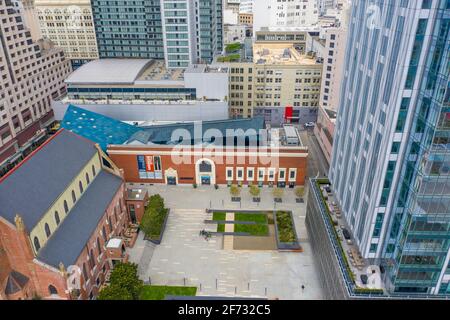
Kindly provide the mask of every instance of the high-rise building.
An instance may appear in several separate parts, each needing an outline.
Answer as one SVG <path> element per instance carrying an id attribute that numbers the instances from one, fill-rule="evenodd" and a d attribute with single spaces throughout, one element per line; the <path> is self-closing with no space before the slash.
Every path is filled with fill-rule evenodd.
<path id="1" fill-rule="evenodd" d="M 379 1 L 375 3 L 360 0 L 354 1 L 348 37 L 345 68 L 335 134 L 331 167 L 329 174 L 336 203 L 339 207 L 361 252 L 362 257 L 382 266 L 384 282 L 388 291 L 394 293 L 450 294 L 450 88 L 449 84 L 450 24 L 450 2 L 437 0 Z"/>
<path id="2" fill-rule="evenodd" d="M 160 9 L 161 7 L 160 0 L 115 1 L 105 0 L 92 0 L 91 2 L 100 58 L 124 57 L 131 58 L 148 58 L 163 59 L 164 55 Z"/>
<path id="3" fill-rule="evenodd" d="M 45 129 L 54 121 L 51 105 L 52 100 L 66 93 L 64 80 L 71 71 L 71 67 L 62 50 L 56 48 L 46 41 L 33 42 L 30 31 L 24 26 L 24 18 L 12 1 L 1 1 L 0 6 L 0 41 L 2 49 L 0 53 L 0 175 L 2 175 L 12 167 L 25 155 L 43 141 L 46 135 Z"/>
<path id="4" fill-rule="evenodd" d="M 92 0 L 92 6 L 100 58 L 109 58 L 113 57 L 130 58 L 165 59 L 167 68 L 185 68 L 190 64 L 200 62 L 211 62 L 214 54 L 222 51 L 223 36 L 222 19 L 222 0 L 205 1 L 201 0 L 175 0 L 105 1 Z"/>
<path id="5" fill-rule="evenodd" d="M 36 14 L 39 20 L 39 27 L 43 37 L 49 39 L 59 47 L 63 49 L 67 58 L 71 60 L 72 67 L 76 68 L 87 62 L 98 58 L 98 52 L 92 13 L 91 5 L 89 0 L 35 0 Z"/>
<path id="6" fill-rule="evenodd" d="M 295 30 L 299 28 L 308 27 L 317 24 L 319 15 L 318 4 L 318 0 L 290 0 L 282 2 L 278 0 L 258 0 L 258 4 L 253 7 L 253 20 L 254 34 L 259 31 L 264 30 Z"/>
<path id="7" fill-rule="evenodd" d="M 326 12 L 329 8 L 330 9 L 334 8 L 336 4 L 336 0 L 318 0 L 318 5 L 320 14 L 326 14 Z"/>

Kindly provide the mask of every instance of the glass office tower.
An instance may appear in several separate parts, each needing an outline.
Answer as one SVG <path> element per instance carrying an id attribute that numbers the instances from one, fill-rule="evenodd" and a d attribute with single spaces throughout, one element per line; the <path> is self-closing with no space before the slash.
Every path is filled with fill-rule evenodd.
<path id="1" fill-rule="evenodd" d="M 364 257 L 383 266 L 386 286 L 392 293 L 429 294 L 450 294 L 450 249 L 450 155 L 449 54 L 450 0 L 382 0 L 372 1 L 360 0 L 353 2 L 340 107 L 338 114 L 330 175 L 336 197 Z"/>
<path id="2" fill-rule="evenodd" d="M 100 58 L 147 58 L 164 59 L 163 38 L 161 22 L 160 4 L 160 0 L 135 0 L 131 1 L 123 0 L 91 0 L 95 28 L 97 39 Z"/>

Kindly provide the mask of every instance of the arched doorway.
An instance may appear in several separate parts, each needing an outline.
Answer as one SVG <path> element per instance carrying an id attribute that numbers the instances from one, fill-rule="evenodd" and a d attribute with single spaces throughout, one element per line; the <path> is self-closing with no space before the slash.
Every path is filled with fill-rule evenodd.
<path id="1" fill-rule="evenodd" d="M 195 170 L 196 168 L 196 183 L 199 185 L 211 185 L 216 184 L 216 180 L 215 165 L 213 161 L 209 159 L 203 158 L 204 159 L 199 159 L 196 163 Z"/>

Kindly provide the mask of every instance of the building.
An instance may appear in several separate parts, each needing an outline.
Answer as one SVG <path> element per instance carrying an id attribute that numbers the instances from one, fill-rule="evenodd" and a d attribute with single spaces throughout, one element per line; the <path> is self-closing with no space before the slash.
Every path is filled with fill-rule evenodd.
<path id="1" fill-rule="evenodd" d="M 238 16 L 238 23 L 241 24 L 251 26 L 253 27 L 253 14 L 251 13 L 239 13 Z"/>
<path id="2" fill-rule="evenodd" d="M 253 7 L 253 23 L 254 35 L 257 31 L 268 30 L 276 31 L 280 29 L 295 29 L 304 27 L 315 26 L 318 22 L 319 15 L 318 0 L 290 0 L 282 2 L 278 0 L 258 0 L 258 4 Z"/>
<path id="3" fill-rule="evenodd" d="M 222 51 L 223 43 L 222 10 L 222 0 L 205 1 L 195 0 L 176 0 L 126 1 L 105 1 L 93 0 L 92 5 L 94 21 L 100 58 L 130 58 L 165 59 L 167 68 L 185 68 L 192 63 L 210 63 L 215 53 Z"/>
<path id="4" fill-rule="evenodd" d="M 346 62 L 334 139 L 332 161 L 329 175 L 336 203 L 349 226 L 349 230 L 363 257 L 384 268 L 383 280 L 388 291 L 400 294 L 448 295 L 450 278 L 449 259 L 450 255 L 449 166 L 450 162 L 449 141 L 449 42 L 449 23 L 450 7 L 448 1 L 418 1 L 379 3 L 380 20 L 373 20 L 365 13 L 372 9 L 366 1 L 354 1 L 346 54 Z"/>
<path id="5" fill-rule="evenodd" d="M 297 130 L 291 126 L 275 129 L 265 129 L 263 118 L 208 121 L 199 121 L 188 123 L 177 123 L 161 125 L 150 125 L 132 126 L 73 106 L 67 113 L 62 123 L 63 127 L 97 143 L 108 153 L 114 163 L 124 171 L 126 181 L 130 183 L 146 183 L 202 185 L 226 185 L 237 184 L 242 186 L 252 184 L 294 188 L 305 183 L 308 149 L 303 145 Z"/>
<path id="6" fill-rule="evenodd" d="M 225 24 L 224 27 L 224 43 L 225 45 L 234 43 L 238 42 L 243 43 L 247 37 L 251 36 L 251 28 L 247 25 L 243 24 L 233 25 L 229 25 Z"/>
<path id="7" fill-rule="evenodd" d="M 110 0 L 92 0 L 91 3 L 98 46 L 99 58 L 134 58 L 157 59 L 164 59 L 164 49 L 163 34 L 161 14 L 161 0 L 116 1 Z"/>
<path id="8" fill-rule="evenodd" d="M 72 66 L 74 69 L 91 60 L 98 59 L 98 51 L 91 5 L 89 0 L 35 0 L 36 13 L 39 20 L 39 28 L 43 37 L 51 40 L 57 46 L 64 50 L 66 58 L 71 60 Z"/>
<path id="9" fill-rule="evenodd" d="M 8 299 L 30 299 L 34 297 L 40 297 L 44 299 L 91 299 L 96 296 L 115 263 L 126 260 L 125 247 L 121 236 L 129 221 L 125 203 L 125 185 L 119 171 L 95 144 L 66 130 L 61 130 L 31 154 L 18 166 L 0 180 L 0 201 L 2 209 L 0 216 L 0 295 Z M 119 243 L 119 258 L 110 256 L 115 252 L 110 247 L 110 242 Z"/>
<path id="10" fill-rule="evenodd" d="M 255 0 L 241 0 L 239 6 L 239 13 L 242 14 L 253 14 L 253 9 L 255 2 Z"/>
<path id="11" fill-rule="evenodd" d="M 64 78 L 71 72 L 71 67 L 62 50 L 56 48 L 46 41 L 33 42 L 30 31 L 24 25 L 24 18 L 11 1 L 1 1 L 0 6 L 0 18 L 2 22 L 0 26 L 0 40 L 4 46 L 0 53 L 0 175 L 4 174 L 16 164 L 27 154 L 44 140 L 46 136 L 46 129 L 51 126 L 54 121 L 51 106 L 52 100 L 66 93 Z"/>
<path id="12" fill-rule="evenodd" d="M 316 125 L 314 128 L 314 133 L 316 137 L 320 147 L 322 151 L 325 156 L 328 166 L 331 162 L 331 158 L 333 145 L 333 138 L 335 129 L 337 112 L 333 110 L 327 108 L 321 105 L 318 110 L 318 115 Z"/>
<path id="13" fill-rule="evenodd" d="M 12 0 L 11 2 L 16 6 L 23 18 L 23 22 L 25 27 L 30 31 L 31 37 L 35 42 L 42 39 L 42 34 L 39 27 L 39 23 L 36 11 L 35 4 L 35 0 Z"/>
<path id="14" fill-rule="evenodd" d="M 338 2 L 335 0 L 319 0 L 318 3 L 319 3 L 318 5 L 319 11 L 321 15 L 325 15 L 329 9 L 334 9 L 337 4 L 336 2 Z"/>

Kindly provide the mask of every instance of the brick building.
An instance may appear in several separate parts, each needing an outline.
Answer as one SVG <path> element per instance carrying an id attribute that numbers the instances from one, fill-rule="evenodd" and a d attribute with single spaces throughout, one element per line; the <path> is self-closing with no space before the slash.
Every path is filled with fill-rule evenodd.
<path id="1" fill-rule="evenodd" d="M 83 299 L 94 298 L 105 281 L 110 270 L 117 261 L 126 260 L 125 247 L 121 237 L 129 222 L 125 201 L 125 186 L 120 171 L 110 161 L 96 144 L 84 138 L 65 130 L 61 130 L 0 180 L 0 299 L 29 299 L 36 296 L 46 299 Z"/>
<path id="2" fill-rule="evenodd" d="M 148 126 L 133 126 L 71 105 L 62 122 L 63 127 L 96 142 L 104 148 L 116 166 L 124 171 L 124 177 L 127 182 L 142 183 L 216 185 L 246 185 L 253 184 L 261 186 L 265 185 L 292 188 L 298 185 L 304 185 L 307 166 L 308 148 L 303 145 L 298 132 L 294 126 L 287 125 L 280 128 L 265 128 L 263 117 L 187 123 L 178 123 Z"/>

